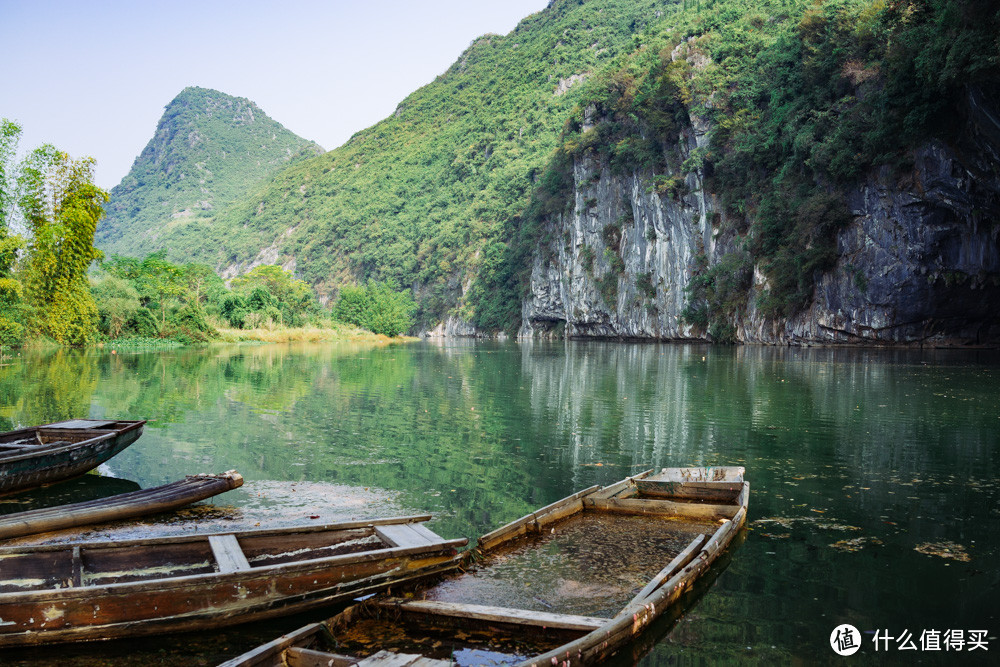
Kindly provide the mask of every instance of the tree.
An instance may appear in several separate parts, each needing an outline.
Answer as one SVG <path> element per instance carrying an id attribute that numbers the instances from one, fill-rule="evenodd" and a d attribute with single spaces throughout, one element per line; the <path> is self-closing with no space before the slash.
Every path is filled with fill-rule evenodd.
<path id="1" fill-rule="evenodd" d="M 24 328 L 22 323 L 24 307 L 22 285 L 13 275 L 13 269 L 19 253 L 26 246 L 22 237 L 11 233 L 10 226 L 13 222 L 18 189 L 17 168 L 14 160 L 21 129 L 20 125 L 3 118 L 0 122 L 0 345 L 19 345 L 23 339 Z"/>
<path id="2" fill-rule="evenodd" d="M 6 233 L 12 221 L 17 200 L 18 183 L 17 174 L 18 169 L 14 160 L 22 129 L 16 122 L 3 118 L 0 122 L 0 230 Z"/>
<path id="3" fill-rule="evenodd" d="M 94 283 L 90 289 L 98 307 L 100 328 L 107 336 L 113 339 L 121 337 L 125 332 L 130 322 L 134 321 L 141 307 L 137 290 L 126 280 L 117 276 L 109 274 Z"/>
<path id="4" fill-rule="evenodd" d="M 130 281 L 138 291 L 143 307 L 160 310 L 160 329 L 166 325 L 167 312 L 170 301 L 182 295 L 190 286 L 187 274 L 183 267 L 174 264 L 166 260 L 166 250 L 161 250 L 150 254 L 140 261 L 134 258 L 115 255 L 102 266 L 110 274 Z"/>
<path id="5" fill-rule="evenodd" d="M 375 333 L 390 336 L 396 336 L 406 332 L 412 325 L 412 315 L 415 309 L 415 304 L 408 293 L 397 291 L 396 285 L 390 281 L 369 283 L 365 286 L 342 286 L 334 313 L 338 320 L 357 325 Z"/>
<path id="6" fill-rule="evenodd" d="M 233 279 L 230 284 L 233 291 L 246 295 L 250 311 L 263 313 L 270 307 L 274 309 L 265 315 L 276 313 L 282 324 L 290 326 L 299 326 L 304 323 L 308 314 L 318 309 L 313 292 L 307 283 L 294 277 L 292 273 L 279 266 L 271 265 L 257 266 L 246 274 Z M 275 299 L 264 303 L 255 303 L 253 295 L 257 289 L 263 289 Z M 260 294 L 256 300 L 260 302 Z"/>
<path id="7" fill-rule="evenodd" d="M 205 264 L 191 262 L 181 266 L 181 274 L 186 286 L 188 297 L 200 304 L 206 296 L 210 296 L 211 292 L 224 290 L 224 284 L 221 278 L 211 267 Z"/>
<path id="8" fill-rule="evenodd" d="M 21 191 L 18 203 L 31 237 L 28 247 L 27 269 L 25 277 L 26 296 L 35 313 L 35 321 L 41 332 L 62 343 L 79 344 L 87 342 L 96 329 L 97 309 L 88 287 L 87 271 L 91 263 L 103 255 L 92 244 L 97 223 L 103 214 L 103 204 L 108 201 L 108 194 L 93 183 L 94 159 L 89 157 L 76 160 L 49 145 L 33 150 L 23 164 L 20 176 Z"/>

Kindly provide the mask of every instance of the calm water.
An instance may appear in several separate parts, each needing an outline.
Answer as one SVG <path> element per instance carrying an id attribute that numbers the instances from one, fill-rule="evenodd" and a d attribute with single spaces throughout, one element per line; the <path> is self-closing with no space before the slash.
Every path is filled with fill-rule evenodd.
<path id="1" fill-rule="evenodd" d="M 118 492 L 165 483 L 191 473 L 239 469 L 248 483 L 180 521 L 128 530 L 167 532 L 223 526 L 279 525 L 428 511 L 436 515 L 431 527 L 446 537 L 474 537 L 573 491 L 657 466 L 744 465 L 752 486 L 749 529 L 742 544 L 695 597 L 679 620 L 659 623 L 642 665 L 839 662 L 829 645 L 830 632 L 849 621 L 865 633 L 956 629 L 988 631 L 990 654 L 898 651 L 875 654 L 869 633 L 854 662 L 951 662 L 1000 653 L 1000 490 L 1000 359 L 993 353 L 702 347 L 601 343 L 509 344 L 451 342 L 372 347 L 353 345 L 241 346 L 137 354 L 64 351 L 6 359 L 0 369 L 0 428 L 85 416 L 150 419 L 140 440 L 100 470 L 110 481 L 89 476 L 62 488 L 0 501 L 1 513 L 75 496 Z M 300 622 L 296 619 L 231 632 L 43 650 L 0 652 L 0 664 L 105 665 L 146 664 L 213 664 Z"/>

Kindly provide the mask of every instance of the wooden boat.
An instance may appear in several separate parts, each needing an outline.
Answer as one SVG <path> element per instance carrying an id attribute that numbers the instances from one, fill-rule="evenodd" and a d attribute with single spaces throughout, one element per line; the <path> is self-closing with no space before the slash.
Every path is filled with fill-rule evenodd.
<path id="1" fill-rule="evenodd" d="M 528 515 L 480 538 L 477 549 L 466 556 L 467 572 L 416 590 L 411 598 L 374 597 L 320 623 L 311 624 L 231 660 L 221 667 L 316 665 L 372 667 L 441 667 L 457 664 L 510 664 L 539 667 L 600 664 L 634 639 L 681 597 L 722 553 L 745 523 L 749 490 L 741 467 L 664 469 L 654 476 L 651 470 L 609 486 L 589 488 Z M 624 604 L 608 615 L 584 612 L 588 605 L 607 608 L 602 586 L 586 584 L 620 576 L 635 561 L 649 570 L 662 567 L 647 583 L 619 591 Z M 510 599 L 521 601 L 517 608 L 497 605 Z M 564 570 L 563 558 L 577 561 Z"/>
<path id="2" fill-rule="evenodd" d="M 0 494 L 35 487 L 80 475 L 98 466 L 126 448 L 141 435 L 145 421 L 126 421 L 77 419 L 17 430 L 0 434 Z"/>
<path id="3" fill-rule="evenodd" d="M 89 501 L 4 515 L 0 515 L 0 540 L 110 521 L 130 518 L 169 511 L 214 496 L 243 485 L 243 477 L 233 469 L 220 475 L 199 474 L 186 476 L 183 480 L 148 489 L 134 491 Z"/>
<path id="4" fill-rule="evenodd" d="M 421 524 L 431 517 L 425 515 L 304 527 L 120 541 L 35 546 L 0 547 L 0 647 L 102 639 L 214 628 L 304 611 L 456 567 L 460 561 L 456 549 L 468 540 L 444 540 Z"/>

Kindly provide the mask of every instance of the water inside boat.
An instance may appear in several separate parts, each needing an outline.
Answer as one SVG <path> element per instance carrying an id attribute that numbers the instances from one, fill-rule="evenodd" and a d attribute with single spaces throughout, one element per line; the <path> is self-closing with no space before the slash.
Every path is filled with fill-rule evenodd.
<path id="1" fill-rule="evenodd" d="M 697 535 L 714 532 L 716 526 L 654 517 L 613 514 L 601 512 L 584 512 L 559 523 L 549 533 L 520 541 L 511 549 L 501 551 L 490 560 L 488 567 L 476 568 L 456 577 L 447 579 L 426 592 L 425 599 L 438 601 L 488 605 L 537 611 L 612 618 L 667 563 L 684 549 Z"/>

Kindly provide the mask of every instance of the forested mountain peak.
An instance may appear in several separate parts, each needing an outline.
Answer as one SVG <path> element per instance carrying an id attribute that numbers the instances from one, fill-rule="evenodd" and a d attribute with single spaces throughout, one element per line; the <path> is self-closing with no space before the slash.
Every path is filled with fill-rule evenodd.
<path id="1" fill-rule="evenodd" d="M 294 134 L 272 119 L 251 100 L 200 87 L 187 87 L 167 105 L 151 140 L 136 159 L 131 170 L 112 191 L 106 218 L 98 228 L 97 244 L 107 252 L 140 255 L 163 247 L 162 234 L 180 221 L 194 217 L 208 219 L 292 161 L 321 153 L 321 147 Z"/>

